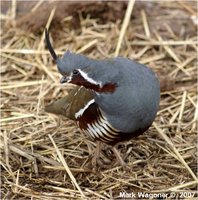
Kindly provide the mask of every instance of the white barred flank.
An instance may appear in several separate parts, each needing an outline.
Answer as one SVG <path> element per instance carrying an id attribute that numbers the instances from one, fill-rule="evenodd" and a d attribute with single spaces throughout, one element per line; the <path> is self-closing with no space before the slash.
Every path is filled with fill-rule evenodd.
<path id="1" fill-rule="evenodd" d="M 90 124 L 87 125 L 87 129 L 83 131 L 85 131 L 90 136 L 95 139 L 97 139 L 101 140 L 105 142 L 110 142 L 114 141 L 116 137 L 119 137 L 119 134 L 120 132 L 113 128 L 112 127 L 108 122 L 108 121 L 104 119 L 104 115 L 103 117 L 100 111 L 99 113 L 100 113 L 97 119 L 98 120 L 96 120 Z"/>
<path id="2" fill-rule="evenodd" d="M 85 112 L 91 105 L 95 103 L 95 99 L 91 99 L 86 105 L 77 112 L 75 114 L 75 118 L 76 118 L 78 122 L 78 126 L 87 134 L 94 139 L 103 141 L 104 142 L 108 143 L 112 142 L 117 138 L 120 136 L 120 131 L 119 131 L 112 127 L 112 126 L 108 121 L 107 119 L 103 114 L 102 112 L 97 106 L 95 115 L 96 114 L 90 122 L 85 125 L 80 126 L 82 125 L 80 123 L 81 117 L 85 114 L 86 116 Z"/>
<path id="3" fill-rule="evenodd" d="M 111 133 L 111 134 L 113 138 L 113 134 L 115 136 L 119 134 L 117 133 L 121 132 L 112 127 L 110 123 L 109 124 L 106 117 L 104 117 L 100 112 L 100 117 L 98 119 L 98 123 L 101 124 L 106 131 Z"/>
<path id="4" fill-rule="evenodd" d="M 116 134 L 116 136 L 118 131 L 119 133 L 118 129 L 117 131 L 114 127 L 113 128 L 109 122 L 107 128 L 110 129 L 111 132 Z M 106 117 L 102 115 L 102 114 L 100 110 L 100 118 L 102 121 L 102 123 L 107 122 L 107 118 Z"/>

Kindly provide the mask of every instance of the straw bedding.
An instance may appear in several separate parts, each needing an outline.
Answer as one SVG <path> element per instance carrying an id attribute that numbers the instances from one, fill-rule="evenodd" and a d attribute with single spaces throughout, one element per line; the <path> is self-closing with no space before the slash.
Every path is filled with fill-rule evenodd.
<path id="1" fill-rule="evenodd" d="M 198 113 L 196 92 L 197 82 L 197 38 L 196 34 L 197 22 L 195 17 L 196 13 L 196 2 L 191 1 L 161 2 L 152 1 L 144 2 L 137 1 L 127 12 L 132 12 L 128 25 L 126 12 L 127 2 L 121 2 L 116 4 L 111 2 L 78 4 L 80 12 L 77 11 L 75 3 L 51 3 L 39 1 L 33 3 L 25 2 L 30 6 L 23 9 L 19 7 L 20 2 L 14 1 L 8 5 L 3 1 L 1 19 L 2 24 L 1 35 L 1 144 L 1 199 L 112 199 L 128 197 L 132 199 L 138 198 L 137 192 L 144 192 L 155 195 L 164 194 L 175 195 L 173 199 L 186 199 L 196 197 L 197 177 L 197 126 L 196 122 Z M 97 171 L 92 170 L 91 160 L 96 144 L 85 135 L 81 134 L 75 123 L 67 119 L 44 112 L 44 106 L 51 102 L 68 94 L 73 86 L 68 84 L 64 85 L 59 84 L 60 76 L 45 46 L 43 34 L 44 27 L 51 25 L 51 39 L 58 55 L 62 55 L 66 49 L 97 59 L 114 56 L 117 54 L 131 58 L 152 68 L 158 75 L 162 85 L 161 101 L 159 111 L 154 123 L 148 131 L 138 138 L 119 144 L 118 148 L 131 170 L 127 170 L 117 165 L 115 157 L 108 146 L 104 146 L 100 156 L 106 164 Z M 60 15 L 61 8 L 66 11 Z M 116 45 L 120 42 L 120 48 Z M 114 16 L 115 12 L 120 13 Z M 123 38 L 119 35 L 123 33 Z"/>

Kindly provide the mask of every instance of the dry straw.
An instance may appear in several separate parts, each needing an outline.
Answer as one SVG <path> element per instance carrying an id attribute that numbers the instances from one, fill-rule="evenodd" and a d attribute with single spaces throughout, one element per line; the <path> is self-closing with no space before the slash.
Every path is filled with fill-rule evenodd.
<path id="1" fill-rule="evenodd" d="M 197 175 L 197 121 L 198 115 L 197 92 L 197 52 L 196 29 L 189 29 L 188 24 L 192 27 L 190 16 L 195 14 L 195 7 L 193 2 L 174 1 L 168 2 L 154 2 L 136 1 L 130 0 L 124 19 L 120 19 L 115 22 L 108 22 L 102 23 L 97 19 L 86 17 L 80 17 L 81 30 L 70 27 L 71 16 L 62 20 L 62 29 L 57 28 L 58 35 L 50 35 L 54 47 L 58 55 L 62 55 L 67 48 L 95 59 L 100 59 L 106 57 L 112 57 L 119 54 L 132 58 L 151 67 L 158 75 L 160 79 L 165 76 L 166 84 L 169 83 L 169 88 L 162 93 L 160 107 L 154 124 L 145 134 L 133 140 L 128 141 L 119 145 L 121 153 L 131 170 L 127 171 L 115 163 L 116 159 L 105 144 L 101 156 L 102 165 L 97 173 L 92 169 L 91 160 L 95 147 L 95 142 L 91 141 L 86 135 L 82 134 L 74 123 L 67 119 L 44 113 L 44 105 L 68 94 L 74 86 L 68 85 L 59 85 L 60 76 L 44 44 L 44 36 L 24 33 L 18 28 L 12 27 L 8 30 L 3 25 L 1 38 L 2 44 L 0 51 L 1 57 L 1 120 L 0 144 L 1 152 L 1 191 L 2 199 L 86 199 L 114 199 L 119 196 L 122 191 L 135 193 L 141 191 L 152 193 L 188 192 L 190 198 L 196 197 Z M 12 1 L 11 11 L 6 14 L 2 15 L 2 20 L 5 24 L 16 18 L 17 1 Z M 50 25 L 55 16 L 55 7 L 51 12 L 46 27 Z M 187 25 L 180 25 L 175 13 L 183 17 Z M 38 10 L 43 1 L 38 1 L 32 10 Z M 148 13 L 148 8 L 153 10 Z"/>

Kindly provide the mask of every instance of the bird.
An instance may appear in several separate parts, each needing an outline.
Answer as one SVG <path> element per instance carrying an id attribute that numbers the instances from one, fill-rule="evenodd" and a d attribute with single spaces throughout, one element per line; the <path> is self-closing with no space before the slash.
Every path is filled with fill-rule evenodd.
<path id="1" fill-rule="evenodd" d="M 96 152 L 92 162 L 97 165 L 97 160 L 99 156 L 101 143 L 104 143 L 110 146 L 121 166 L 125 166 L 126 164 L 116 146 L 118 143 L 130 140 L 144 133 L 152 124 L 156 116 L 159 107 L 160 99 L 160 84 L 157 76 L 150 68 L 131 59 L 121 56 L 99 60 L 89 58 L 81 54 L 77 54 L 67 50 L 61 58 L 57 56 L 51 44 L 49 37 L 49 33 L 47 29 L 45 29 L 45 37 L 46 45 L 53 59 L 57 65 L 57 69 L 62 76 L 60 80 L 60 84 L 67 83 L 75 84 L 75 88 L 66 96 L 46 106 L 44 111 L 51 113 L 64 116 L 72 120 L 74 120 L 81 131 L 91 137 L 94 142 L 96 142 Z"/>

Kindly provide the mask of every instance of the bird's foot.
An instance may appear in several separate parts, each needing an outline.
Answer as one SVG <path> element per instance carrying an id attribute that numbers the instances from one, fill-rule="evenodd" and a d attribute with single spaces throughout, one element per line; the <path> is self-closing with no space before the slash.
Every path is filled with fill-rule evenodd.
<path id="1" fill-rule="evenodd" d="M 97 141 L 96 146 L 95 153 L 92 158 L 91 165 L 92 163 L 92 167 L 95 171 L 99 171 L 99 169 L 101 169 L 108 168 L 111 163 L 111 160 L 106 157 L 102 152 L 101 150 L 102 148 L 103 143 L 102 143 L 99 141 Z"/>
<path id="2" fill-rule="evenodd" d="M 117 163 L 121 165 L 122 166 L 124 170 L 131 172 L 132 168 L 124 161 L 120 154 L 120 153 L 114 145 L 112 148 L 112 149 L 117 159 Z"/>
<path id="3" fill-rule="evenodd" d="M 118 162 L 119 162 L 121 166 L 126 166 L 126 164 L 120 154 L 120 153 L 114 145 L 112 148 L 112 149 L 116 157 Z"/>

